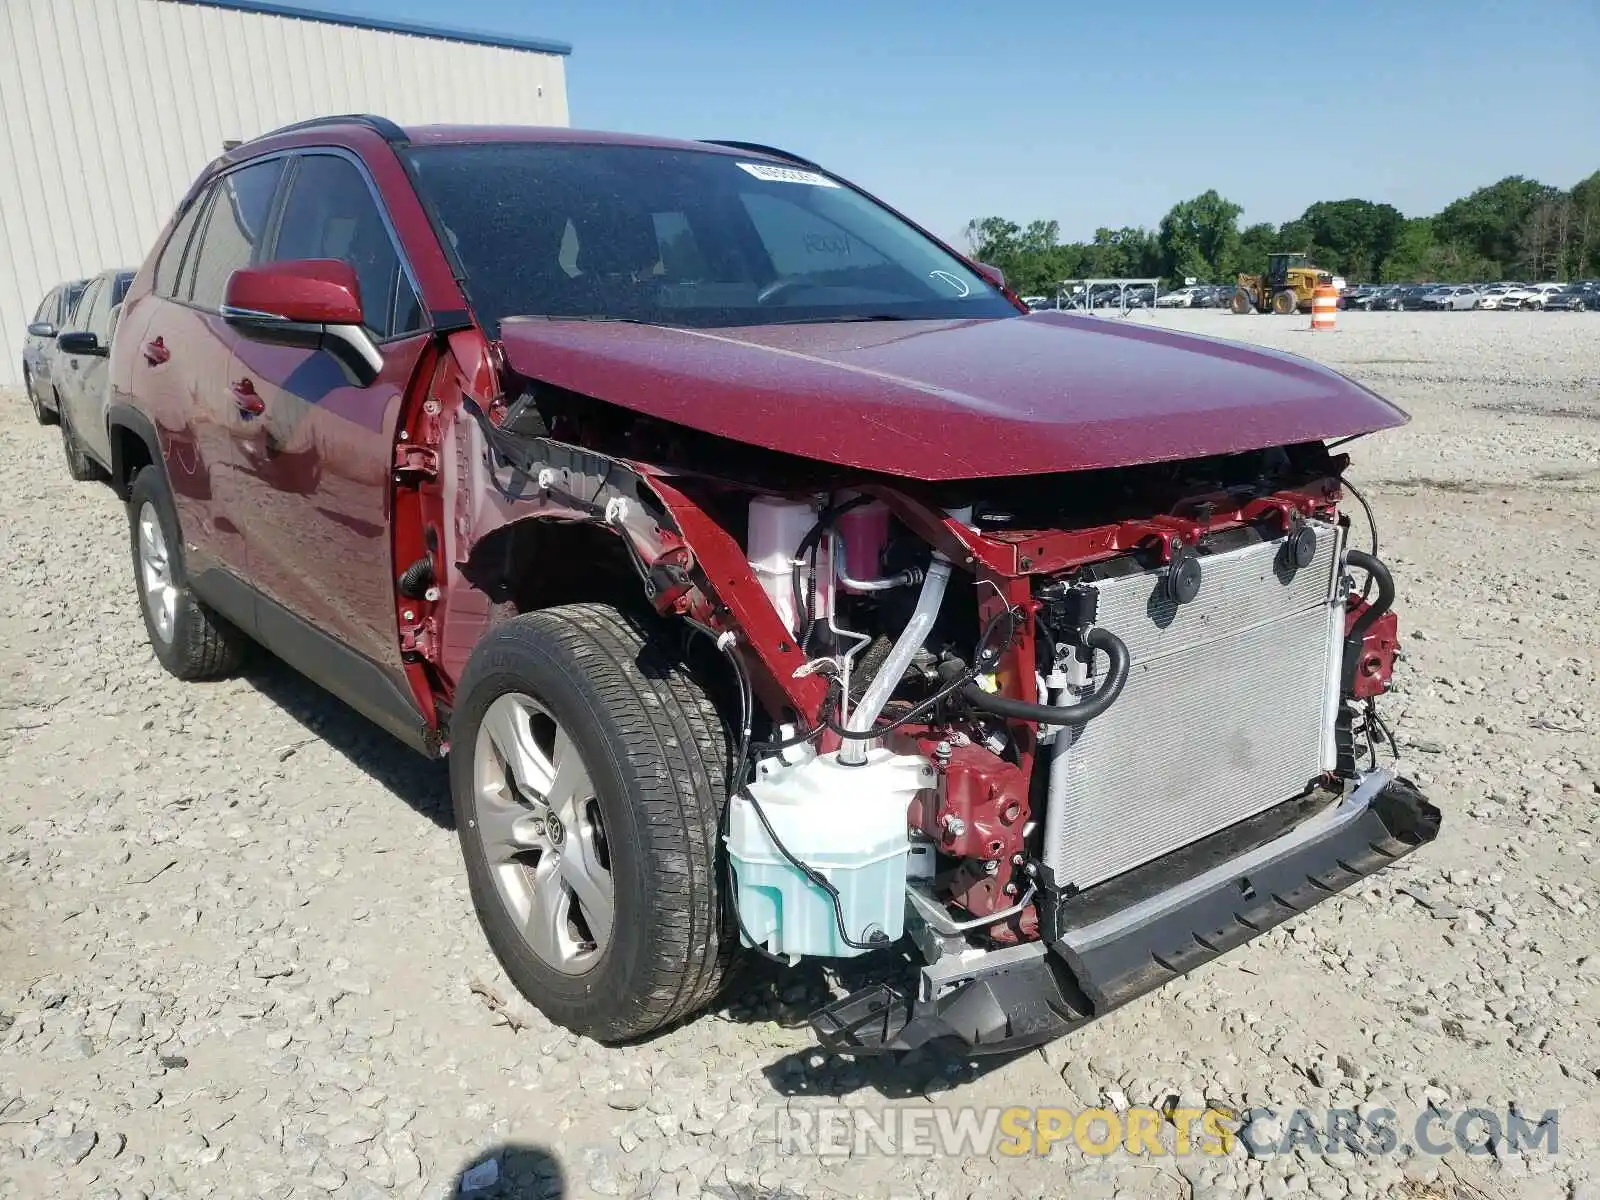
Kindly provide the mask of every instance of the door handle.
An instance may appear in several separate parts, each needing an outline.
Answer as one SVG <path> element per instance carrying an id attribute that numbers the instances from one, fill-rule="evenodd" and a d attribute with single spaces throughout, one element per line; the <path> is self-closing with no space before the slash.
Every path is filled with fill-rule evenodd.
<path id="1" fill-rule="evenodd" d="M 250 420 L 265 413 L 265 402 L 254 389 L 252 381 L 247 378 L 234 383 L 229 390 L 234 405 L 244 418 Z"/>
<path id="2" fill-rule="evenodd" d="M 171 358 L 171 352 L 165 347 L 163 337 L 159 336 L 145 343 L 142 349 L 147 362 L 152 366 L 166 363 Z"/>

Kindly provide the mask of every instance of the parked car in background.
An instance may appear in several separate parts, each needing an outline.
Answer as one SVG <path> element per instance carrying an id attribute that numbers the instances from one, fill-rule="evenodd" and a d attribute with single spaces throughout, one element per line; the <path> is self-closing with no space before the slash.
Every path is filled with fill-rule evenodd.
<path id="1" fill-rule="evenodd" d="M 1535 285 L 1516 284 L 1508 287 L 1500 296 L 1497 308 L 1502 311 L 1521 309 L 1530 298 L 1537 294 L 1537 289 Z"/>
<path id="2" fill-rule="evenodd" d="M 1542 310 L 1550 297 L 1566 290 L 1566 285 L 1557 283 L 1536 284 L 1528 290 L 1528 294 L 1523 300 L 1521 308 Z"/>
<path id="3" fill-rule="evenodd" d="M 1209 294 L 1208 289 L 1198 285 L 1189 285 L 1162 294 L 1155 300 L 1155 308 L 1181 308 L 1198 307 L 1203 297 Z"/>
<path id="4" fill-rule="evenodd" d="M 82 481 L 100 478 L 110 470 L 112 455 L 107 416 L 109 397 L 108 360 L 120 307 L 136 273 L 130 268 L 104 271 L 89 281 L 65 329 L 58 334 L 53 391 L 57 403 L 65 456 L 71 478 Z"/>
<path id="5" fill-rule="evenodd" d="M 1560 311 L 1575 312 L 1590 309 L 1600 310 L 1600 291 L 1577 286 L 1570 286 L 1547 296 L 1541 306 L 1543 310 L 1551 312 Z"/>
<path id="6" fill-rule="evenodd" d="M 1475 287 L 1463 285 L 1448 285 L 1437 288 L 1421 297 L 1418 307 L 1443 311 L 1464 311 L 1474 309 L 1479 293 Z"/>
<path id="7" fill-rule="evenodd" d="M 1370 307 L 1375 311 L 1400 311 L 1415 310 L 1420 306 L 1421 298 L 1437 285 L 1427 284 L 1425 285 L 1401 285 L 1374 299 Z"/>
<path id="8" fill-rule="evenodd" d="M 1388 687 L 1397 634 L 1392 574 L 1345 535 L 1340 441 L 1403 425 L 1407 415 L 1365 387 L 1306 359 L 1112 320 L 1036 322 L 975 266 L 843 180 L 779 150 L 534 128 L 400 127 L 376 117 L 305 122 L 232 149 L 202 173 L 138 274 L 112 345 L 115 484 L 127 502 L 132 579 L 155 658 L 179 679 L 226 675 L 252 637 L 424 755 L 449 755 L 453 816 L 474 909 L 509 979 L 554 1022 L 606 1043 L 628 1043 L 693 1015 L 718 996 L 744 946 L 786 962 L 903 955 L 915 981 L 872 982 L 812 1016 L 824 1045 L 854 1055 L 945 1043 L 993 1054 L 1035 1047 L 1194 969 L 1434 840 L 1442 817 L 1413 784 L 1362 755 L 1360 712 Z M 1040 729 L 1067 727 L 1072 790 L 1034 749 Z M 872 644 L 859 699 L 830 670 Z M 1036 665 L 1087 683 L 1035 694 Z M 1018 915 L 1010 942 L 985 933 Z"/>
<path id="9" fill-rule="evenodd" d="M 28 327 L 23 347 L 23 383 L 36 419 L 42 425 L 54 424 L 59 419 L 55 393 L 55 360 L 57 355 L 56 336 L 61 332 L 88 283 L 87 278 L 62 283 L 51 289 L 40 303 Z"/>

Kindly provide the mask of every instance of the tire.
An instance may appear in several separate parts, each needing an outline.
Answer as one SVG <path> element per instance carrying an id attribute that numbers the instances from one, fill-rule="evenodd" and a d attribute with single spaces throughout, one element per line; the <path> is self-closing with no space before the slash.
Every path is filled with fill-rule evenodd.
<path id="1" fill-rule="evenodd" d="M 1292 315 L 1297 311 L 1298 303 L 1295 293 L 1291 291 L 1281 291 L 1273 296 L 1271 307 L 1273 312 L 1279 315 Z"/>
<path id="2" fill-rule="evenodd" d="M 140 607 L 154 656 L 168 672 L 182 680 L 213 679 L 231 674 L 241 664 L 248 646 L 245 636 L 198 599 L 189 586 L 182 558 L 182 543 L 171 494 L 158 467 L 148 466 L 138 471 L 130 486 L 127 499 L 133 569 Z"/>
<path id="3" fill-rule="evenodd" d="M 83 448 L 73 428 L 69 413 L 61 403 L 58 392 L 56 398 L 56 408 L 61 429 L 62 443 L 69 476 L 75 481 L 86 482 L 105 478 L 105 473 L 99 465 Z"/>
<path id="4" fill-rule="evenodd" d="M 493 952 L 523 995 L 554 1022 L 611 1045 L 649 1035 L 703 1007 L 717 990 L 738 946 L 731 908 L 723 903 L 718 824 L 724 802 L 728 736 L 705 689 L 669 650 L 662 632 L 604 605 L 581 603 L 513 617 L 485 635 L 468 660 L 452 720 L 451 782 L 455 815 L 474 905 Z M 526 771 L 534 786 L 520 788 L 508 763 L 530 749 L 539 768 Z M 574 780 L 544 791 L 559 798 L 545 806 L 536 780 Z"/>
<path id="5" fill-rule="evenodd" d="M 1235 291 L 1229 305 L 1232 312 L 1236 315 L 1247 315 L 1253 311 L 1253 306 L 1247 293 L 1242 288 Z"/>
<path id="6" fill-rule="evenodd" d="M 50 426 L 58 423 L 58 417 L 57 412 L 46 407 L 39 396 L 30 372 L 24 369 L 24 385 L 36 422 L 42 426 Z"/>

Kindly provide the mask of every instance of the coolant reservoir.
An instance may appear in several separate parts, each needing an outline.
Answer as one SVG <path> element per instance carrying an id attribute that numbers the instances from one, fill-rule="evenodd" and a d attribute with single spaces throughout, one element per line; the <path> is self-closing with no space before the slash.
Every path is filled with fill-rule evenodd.
<path id="1" fill-rule="evenodd" d="M 801 616 L 795 590 L 793 560 L 799 544 L 816 523 L 819 511 L 809 503 L 773 497 L 758 497 L 750 501 L 748 516 L 747 559 L 759 583 L 792 633 L 800 634 Z M 818 582 L 815 616 L 828 616 L 831 593 L 830 540 L 823 538 L 817 549 Z M 808 566 L 800 569 L 801 597 L 810 584 L 810 571 Z"/>
<path id="2" fill-rule="evenodd" d="M 880 932 L 889 943 L 902 936 L 909 848 L 908 809 L 920 790 L 934 787 L 935 776 L 928 760 L 875 747 L 862 765 L 842 765 L 833 753 L 817 756 L 809 751 L 801 762 L 763 761 L 747 790 L 788 852 L 826 878 L 838 890 L 845 928 L 856 943 L 872 943 Z M 866 952 L 843 941 L 831 896 L 788 861 L 768 835 L 748 796 L 740 794 L 731 801 L 727 848 L 736 875 L 738 908 L 747 937 L 775 954 L 850 957 Z"/>

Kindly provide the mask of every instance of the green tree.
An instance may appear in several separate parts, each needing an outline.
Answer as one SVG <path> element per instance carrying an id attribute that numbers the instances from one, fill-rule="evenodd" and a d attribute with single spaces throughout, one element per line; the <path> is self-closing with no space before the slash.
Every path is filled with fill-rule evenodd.
<path id="1" fill-rule="evenodd" d="M 1432 219 L 1428 218 L 1405 219 L 1396 235 L 1394 244 L 1386 261 L 1384 280 L 1392 282 L 1416 282 L 1425 278 L 1437 251 Z"/>
<path id="2" fill-rule="evenodd" d="M 1510 176 L 1447 205 L 1434 219 L 1434 233 L 1439 243 L 1454 248 L 1463 260 L 1477 260 L 1499 265 L 1494 274 L 1511 269 L 1525 254 L 1522 238 L 1530 216 L 1540 203 L 1550 199 L 1555 190 L 1523 176 Z"/>
<path id="3" fill-rule="evenodd" d="M 1223 266 L 1235 253 L 1239 238 L 1237 219 L 1243 210 L 1241 206 L 1223 197 L 1213 189 L 1175 205 L 1161 221 L 1157 237 L 1160 254 L 1160 270 L 1167 278 L 1179 282 L 1188 277 L 1209 279 L 1219 274 Z"/>
<path id="4" fill-rule="evenodd" d="M 1034 219 L 1025 226 L 998 216 L 969 221 L 964 233 L 974 257 L 999 267 L 1021 292 L 1053 294 L 1061 279 L 1091 277 L 1203 277 L 1228 281 L 1240 273 L 1261 273 L 1272 251 L 1305 252 L 1319 266 L 1350 278 L 1374 281 L 1459 281 L 1497 279 L 1520 274 L 1543 278 L 1583 278 L 1600 274 L 1600 174 L 1598 170 L 1566 192 L 1520 176 L 1508 177 L 1449 204 L 1434 217 L 1407 218 L 1391 205 L 1354 198 L 1313 203 L 1301 216 L 1278 227 L 1260 222 L 1238 230 L 1239 206 L 1212 190 L 1174 205 L 1154 231 L 1136 227 L 1101 227 L 1090 241 L 1061 243 L 1058 222 Z"/>
<path id="5" fill-rule="evenodd" d="M 1571 278 L 1587 278 L 1600 273 L 1600 170 L 1573 186 L 1571 193 L 1574 208 L 1575 240 Z"/>
<path id="6" fill-rule="evenodd" d="M 1312 248 L 1313 260 L 1320 266 L 1351 279 L 1382 281 L 1384 262 L 1391 254 L 1405 218 L 1395 207 L 1359 199 L 1314 203 L 1294 225 Z"/>
<path id="7" fill-rule="evenodd" d="M 1247 227 L 1241 232 L 1231 257 L 1222 264 L 1218 274 L 1219 281 L 1231 281 L 1242 273 L 1258 274 L 1266 270 L 1267 256 L 1279 247 L 1279 233 L 1276 227 L 1269 223 L 1257 223 Z"/>

